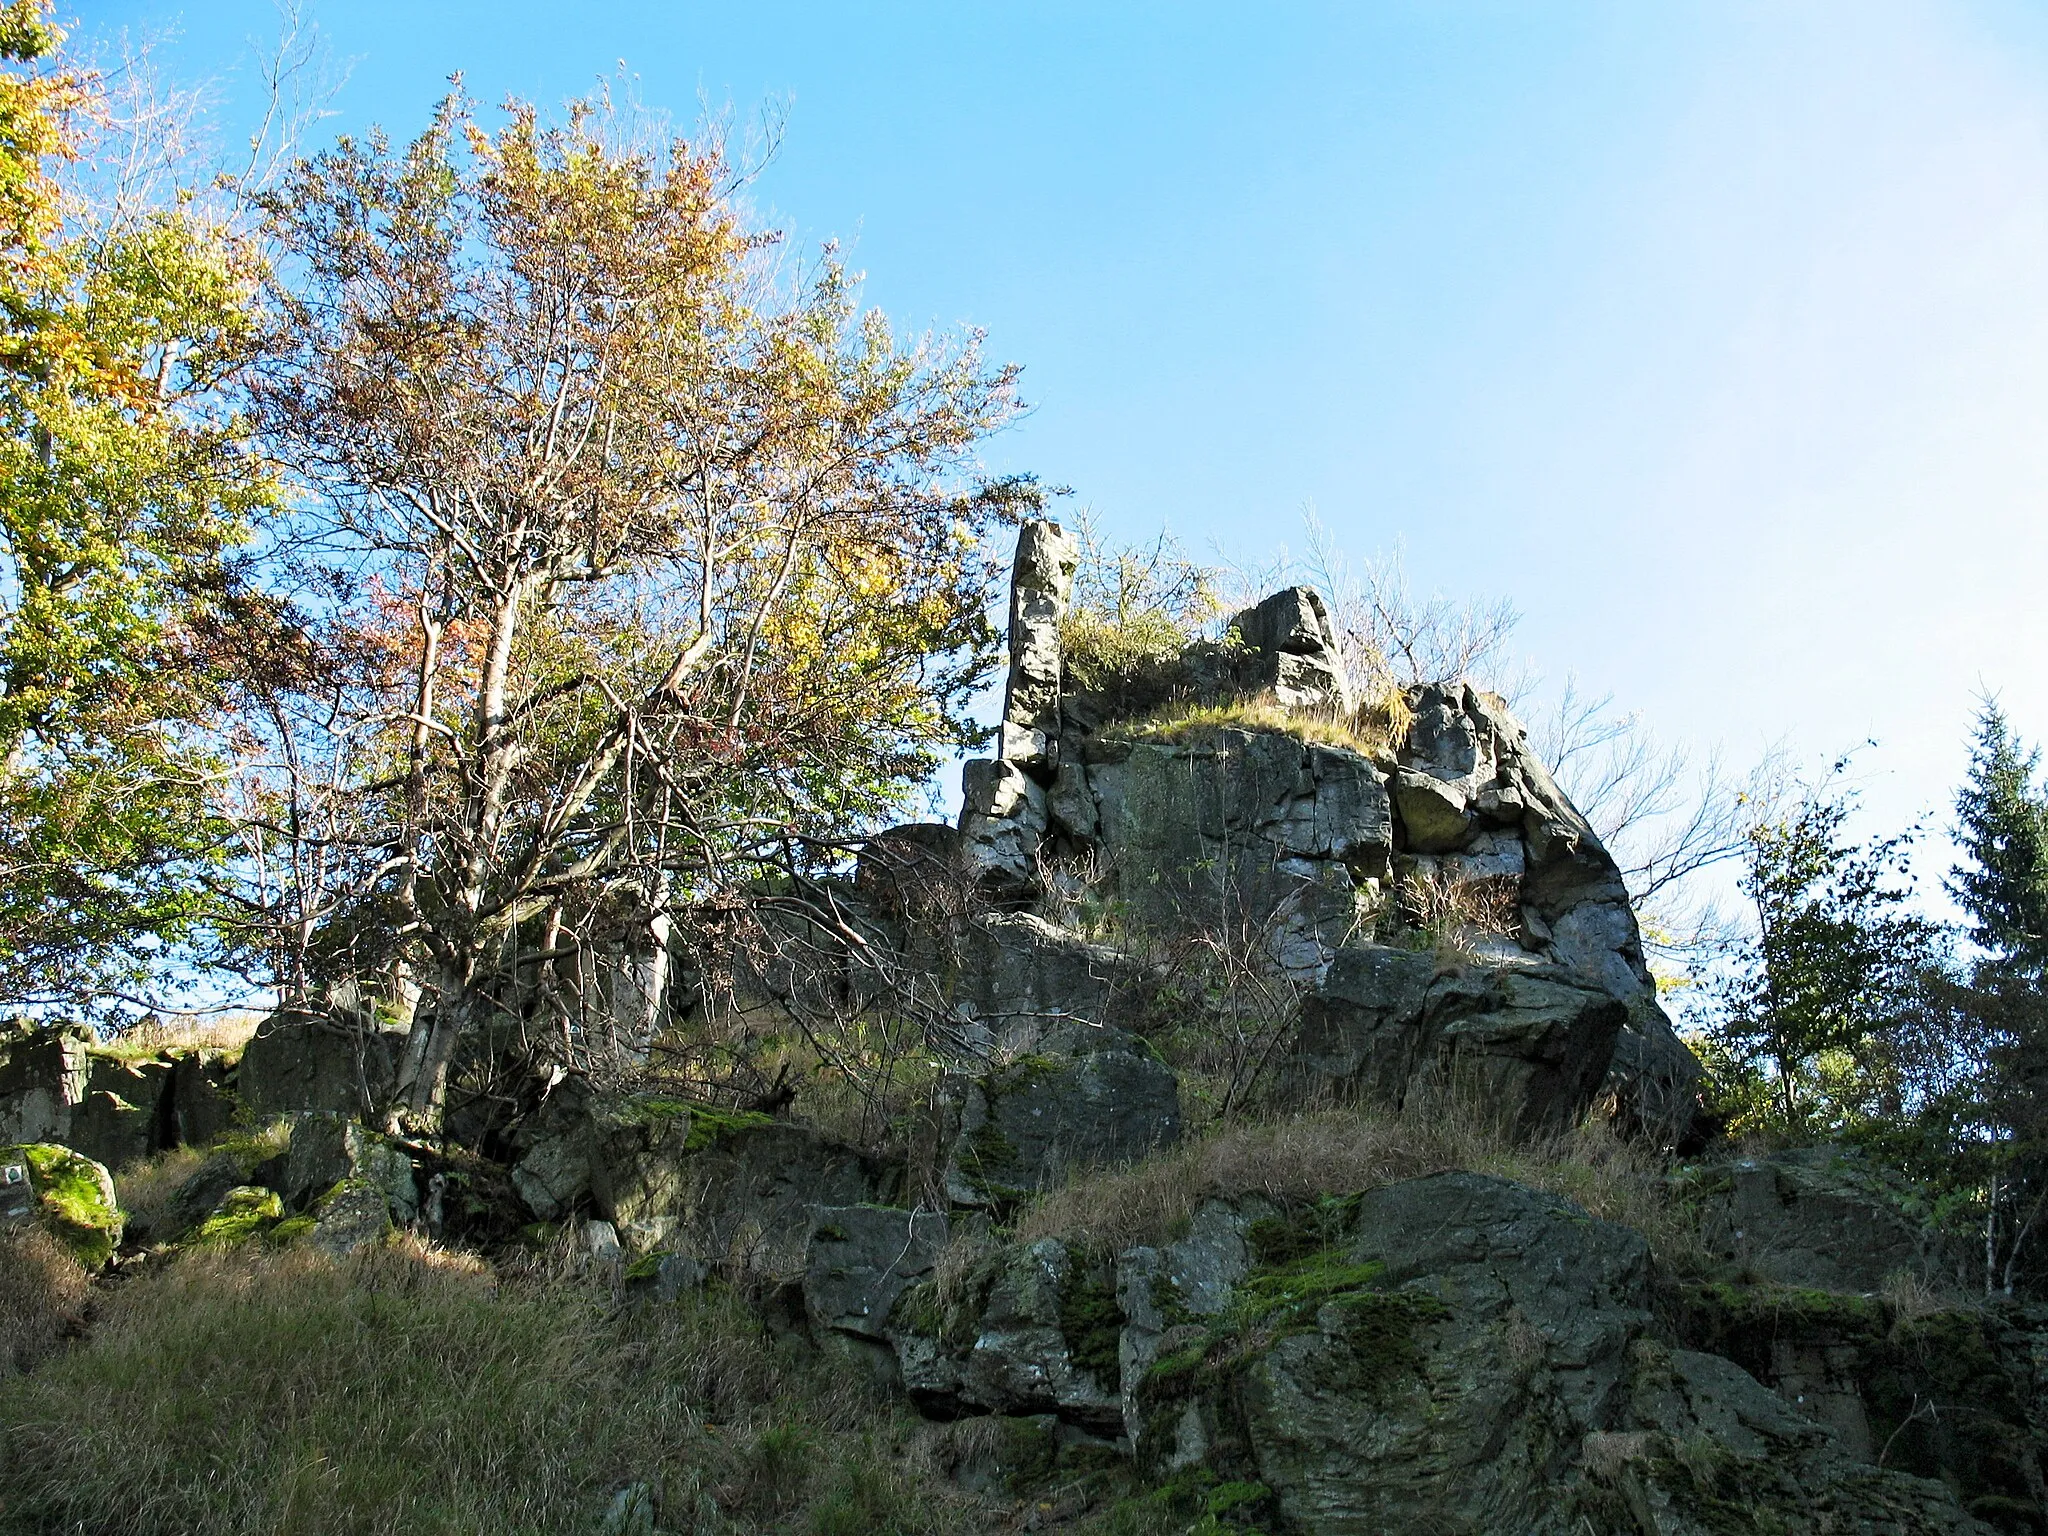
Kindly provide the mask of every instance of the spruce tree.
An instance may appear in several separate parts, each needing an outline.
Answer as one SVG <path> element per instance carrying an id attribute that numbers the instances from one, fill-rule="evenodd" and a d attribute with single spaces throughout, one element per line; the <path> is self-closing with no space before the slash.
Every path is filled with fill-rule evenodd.
<path id="1" fill-rule="evenodd" d="M 2048 976 L 2048 804 L 2034 786 L 2039 750 L 2028 750 L 2012 732 L 1996 700 L 1985 701 L 1977 723 L 1968 779 L 1957 795 L 1957 839 L 1967 859 L 1953 869 L 1947 888 L 1971 919 L 1970 936 L 2003 975 L 2039 983 Z"/>

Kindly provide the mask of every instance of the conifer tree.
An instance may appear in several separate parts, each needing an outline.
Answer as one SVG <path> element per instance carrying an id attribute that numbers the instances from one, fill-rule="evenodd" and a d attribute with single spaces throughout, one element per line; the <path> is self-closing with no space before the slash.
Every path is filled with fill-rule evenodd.
<path id="1" fill-rule="evenodd" d="M 2033 784 L 2040 751 L 2027 749 L 2012 732 L 1996 700 L 1986 700 L 1979 715 L 1967 781 L 1957 794 L 1957 837 L 1967 860 L 1953 869 L 1948 889 L 1971 919 L 1970 935 L 2003 974 L 2039 983 L 2048 975 L 2048 803 Z"/>

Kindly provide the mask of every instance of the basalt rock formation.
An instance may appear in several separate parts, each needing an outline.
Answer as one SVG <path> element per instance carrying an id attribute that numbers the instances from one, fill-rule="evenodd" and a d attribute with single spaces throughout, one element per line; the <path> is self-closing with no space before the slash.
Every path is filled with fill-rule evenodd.
<path id="1" fill-rule="evenodd" d="M 1059 662 L 1072 541 L 1040 522 L 1020 536 L 1010 644 L 1012 671 L 998 757 L 966 764 L 956 857 L 991 902 L 1053 922 L 1079 899 L 1114 908 L 1133 931 L 1155 934 L 1198 924 L 1249 940 L 1272 970 L 1311 988 L 1291 1069 L 1301 1084 L 1399 1102 L 1414 1086 L 1450 1070 L 1475 1081 L 1513 1123 L 1558 1124 L 1597 1102 L 1635 1128 L 1675 1142 L 1690 1122 L 1699 1069 L 1660 1009 L 1623 879 L 1598 837 L 1531 750 L 1501 699 L 1461 680 L 1412 688 L 1382 711 L 1390 730 L 1376 747 L 1348 729 L 1358 705 L 1325 604 L 1311 588 L 1287 588 L 1235 617 L 1225 644 L 1196 643 L 1151 686 L 1081 690 Z M 1223 708 L 1168 729 L 1117 711 L 1178 700 Z M 1047 1014 L 1100 1019 L 1101 998 L 1087 990 L 1039 1001 Z M 1248 699 L 1269 707 L 1234 715 L 1227 705 Z M 971 979 L 963 1006 L 979 1011 Z"/>
<path id="2" fill-rule="evenodd" d="M 1060 642 L 1076 548 L 1055 525 L 1022 530 L 1011 609 L 1011 672 L 995 757 L 966 765 L 959 825 L 899 826 L 870 839 L 851 878 L 817 883 L 830 923 L 781 902 L 802 965 L 765 944 L 751 1006 L 888 1011 L 915 979 L 932 1088 L 882 1142 L 852 1146 L 786 1115 L 771 1094 L 744 1109 L 685 1101 L 625 1072 L 603 1081 L 556 1064 L 510 1084 L 491 1113 L 452 1112 L 444 1142 L 405 1141 L 371 1129 L 396 1044 L 367 1010 L 280 1013 L 234 1063 L 218 1053 L 116 1054 L 73 1032 L 16 1032 L 0 1053 L 0 1222 L 51 1221 L 66 1177 L 105 1204 L 93 1261 L 123 1237 L 103 1167 L 185 1143 L 212 1150 L 134 1238 L 171 1251 L 259 1239 L 345 1254 L 405 1229 L 484 1247 L 573 1240 L 627 1306 L 673 1304 L 714 1277 L 745 1292 L 766 1326 L 932 1421 L 934 1461 L 972 1488 L 1038 1488 L 1075 1466 L 1111 1467 L 1206 1530 L 1313 1536 L 1701 1536 L 1738 1531 L 1974 1536 L 2048 1531 L 2048 1308 L 1958 1304 L 1954 1261 L 1900 1180 L 1832 1148 L 1670 1166 L 1662 1211 L 1686 1213 L 1684 1261 L 1558 1195 L 1467 1171 L 1313 1187 L 1195 1172 L 1174 1046 L 1219 1017 L 1175 964 L 1180 940 L 1230 951 L 1289 1005 L 1272 1031 L 1261 1107 L 1340 1137 L 1372 1121 L 1343 1107 L 1441 1103 L 1494 1118 L 1511 1139 L 1604 1113 L 1654 1151 L 1682 1143 L 1700 1070 L 1660 1009 L 1621 872 L 1497 697 L 1457 680 L 1362 702 L 1322 598 L 1290 587 L 1143 675 L 1078 684 Z M 1048 1218 L 1106 1187 L 1152 1214 Z M 1093 1169 L 1138 1170 L 1034 1205 Z"/>

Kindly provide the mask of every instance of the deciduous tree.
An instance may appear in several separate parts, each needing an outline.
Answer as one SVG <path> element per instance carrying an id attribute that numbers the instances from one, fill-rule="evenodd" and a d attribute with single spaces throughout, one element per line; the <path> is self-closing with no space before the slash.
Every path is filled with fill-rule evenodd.
<path id="1" fill-rule="evenodd" d="M 996 574 L 982 538 L 1029 488 L 971 478 L 973 445 L 1014 409 L 1014 370 L 984 365 L 977 341 L 899 340 L 879 313 L 856 311 L 851 278 L 829 251 L 801 282 L 785 276 L 776 237 L 740 217 L 733 171 L 713 144 L 635 144 L 606 100 L 578 102 L 553 126 L 519 101 L 490 132 L 458 90 L 410 146 L 353 138 L 303 164 L 272 204 L 290 282 L 273 288 L 277 347 L 254 392 L 265 438 L 302 493 L 298 533 L 348 575 L 348 606 L 371 643 L 355 682 L 289 724 L 295 770 L 272 781 L 271 846 L 317 844 L 327 888 L 294 898 L 300 940 L 391 927 L 428 989 L 405 1056 L 396 1118 L 433 1119 L 457 1041 L 495 1017 L 536 1006 L 578 950 L 608 942 L 659 956 L 669 922 L 716 904 L 770 872 L 812 869 L 928 772 L 940 751 L 975 734 L 961 710 L 994 657 L 985 611 Z"/>
<path id="2" fill-rule="evenodd" d="M 225 555 L 271 503 L 271 476 L 250 454 L 221 391 L 248 334 L 256 252 L 201 199 L 116 207 L 69 193 L 58 172 L 104 147 L 113 126 L 103 77 L 63 61 L 42 0 L 13 0 L 0 19 L 0 305 L 0 1004 L 89 1007 L 144 984 L 166 948 L 191 935 L 206 906 L 203 874 L 220 850 L 224 825 L 209 812 L 209 783 L 219 764 L 208 727 L 223 697 L 222 638 L 243 598 Z"/>

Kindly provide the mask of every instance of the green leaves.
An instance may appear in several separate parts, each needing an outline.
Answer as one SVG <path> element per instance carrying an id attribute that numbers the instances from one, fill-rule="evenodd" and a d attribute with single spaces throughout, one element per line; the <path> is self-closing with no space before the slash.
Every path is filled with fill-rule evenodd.
<path id="1" fill-rule="evenodd" d="M 1754 829 L 1741 886 L 1755 914 L 1756 927 L 1721 986 L 1707 1043 L 1710 1060 L 1738 1112 L 1738 1128 L 1767 1129 L 1794 1136 L 1841 1129 L 1859 1117 L 1900 1108 L 1903 1095 L 1894 1043 L 1909 1019 L 1924 1009 L 1926 980 L 1938 967 L 1940 929 L 1910 909 L 1906 834 L 1859 845 L 1845 835 L 1854 796 L 1832 788 L 1832 778 L 1805 795 L 1784 819 Z"/>
<path id="2" fill-rule="evenodd" d="M 1952 871 L 1948 889 L 1972 920 L 1971 937 L 2001 972 L 2038 983 L 2048 978 L 2048 802 L 2033 783 L 2040 756 L 2012 735 L 2002 711 L 1993 700 L 1983 703 L 1973 741 L 1969 777 L 1956 796 L 1957 838 L 1966 859 Z"/>
<path id="3" fill-rule="evenodd" d="M 217 392 L 250 339 L 253 254 L 226 229 L 182 203 L 120 222 L 106 209 L 61 204 L 46 163 L 76 153 L 71 114 L 103 91 L 94 75 L 0 73 L 0 310 L 9 322 L 0 364 L 0 851 L 0 1005 L 100 1006 L 110 991 L 139 989 L 171 949 L 192 937 L 227 829 L 210 810 L 209 781 L 221 766 L 209 739 L 235 666 L 222 639 L 232 627 L 238 584 L 224 557 L 275 503 L 275 485 Z M 36 5 L 8 9 L 0 52 L 32 56 L 7 39 L 41 14 Z"/>

